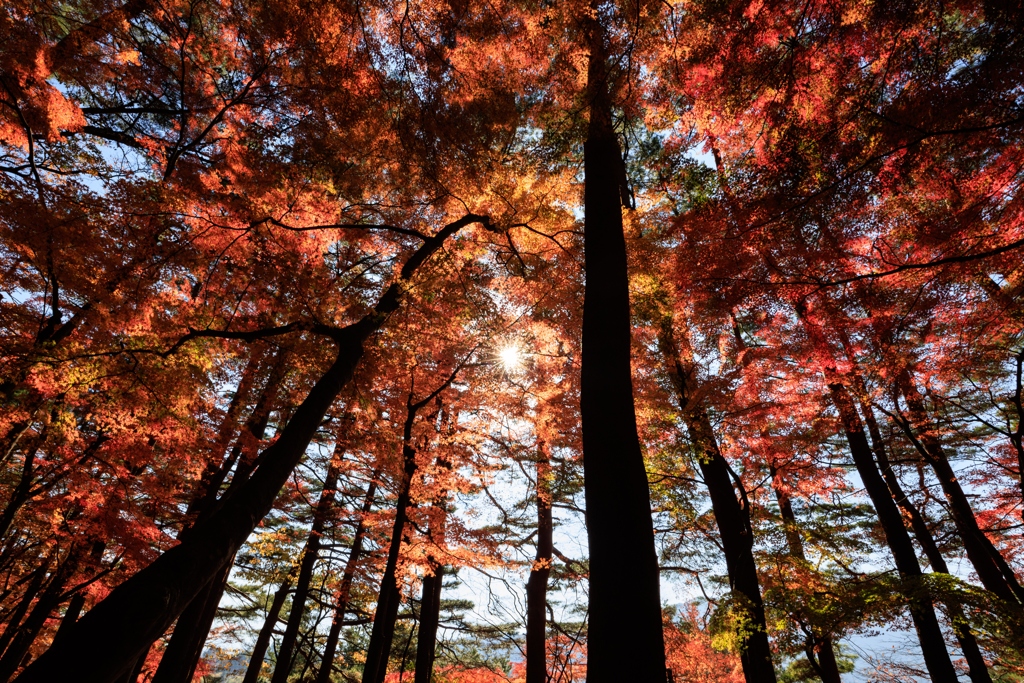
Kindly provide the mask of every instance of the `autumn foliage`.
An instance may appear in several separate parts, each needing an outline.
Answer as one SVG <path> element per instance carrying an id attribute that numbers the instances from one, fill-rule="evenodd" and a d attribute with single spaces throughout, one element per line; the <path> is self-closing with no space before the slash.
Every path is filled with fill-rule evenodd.
<path id="1" fill-rule="evenodd" d="M 296 2 L 292 0 L 5 0 L 0 22 L 0 683 L 76 680 L 98 683 L 340 683 L 796 682 L 844 680 L 1018 681 L 1024 674 L 1024 109 L 1024 7 L 1018 2 L 816 0 L 526 1 Z"/>

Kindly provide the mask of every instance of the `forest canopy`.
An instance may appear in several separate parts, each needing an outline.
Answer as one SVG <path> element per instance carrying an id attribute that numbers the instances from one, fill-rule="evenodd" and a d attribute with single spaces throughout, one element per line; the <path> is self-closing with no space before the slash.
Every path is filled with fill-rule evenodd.
<path id="1" fill-rule="evenodd" d="M 0 683 L 431 683 L 1024 682 L 1024 5 L 1018 0 L 662 0 L 405 0 L 4 0 L 0 23 Z"/>

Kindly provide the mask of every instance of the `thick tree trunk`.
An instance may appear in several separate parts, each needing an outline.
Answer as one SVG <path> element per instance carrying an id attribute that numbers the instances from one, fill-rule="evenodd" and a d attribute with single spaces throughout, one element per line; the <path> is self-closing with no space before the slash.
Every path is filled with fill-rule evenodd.
<path id="1" fill-rule="evenodd" d="M 332 403 L 352 376 L 363 352 L 363 343 L 399 306 L 402 290 L 419 266 L 459 229 L 475 222 L 490 226 L 486 218 L 470 214 L 445 226 L 411 255 L 400 272 L 399 279 L 387 288 L 374 309 L 359 321 L 341 329 L 314 328 L 332 338 L 339 348 L 334 362 L 318 380 L 274 442 L 260 454 L 256 471 L 241 486 L 225 495 L 211 515 L 193 528 L 188 538 L 116 588 L 77 623 L 66 639 L 48 650 L 19 676 L 18 683 L 42 683 L 74 679 L 81 683 L 112 683 L 125 673 L 154 640 L 166 630 L 194 598 L 233 557 L 259 522 L 271 509 L 278 494 L 306 450 Z"/>
<path id="2" fill-rule="evenodd" d="M 310 533 L 304 548 L 288 621 L 278 650 L 277 661 L 271 683 L 286 683 L 291 670 L 294 653 L 316 563 L 318 561 L 321 538 L 330 513 L 334 505 L 340 462 L 344 448 L 343 443 L 340 439 L 337 444 L 326 474 L 324 485 L 314 513 Z"/>
<path id="3" fill-rule="evenodd" d="M 260 674 L 264 660 L 269 649 L 275 627 L 280 619 L 280 614 L 291 588 L 291 574 L 281 585 L 275 594 L 263 626 L 258 634 L 243 681 L 243 683 L 256 683 Z"/>
<path id="4" fill-rule="evenodd" d="M 584 194 L 585 211 L 584 232 L 586 284 L 582 336 L 581 405 L 584 475 L 590 570 L 587 681 L 591 683 L 630 681 L 637 683 L 664 683 L 666 676 L 659 573 L 645 464 L 637 431 L 631 372 L 631 326 L 626 251 L 620 202 L 624 196 L 624 168 L 617 136 L 613 128 L 605 33 L 594 5 L 595 17 L 590 21 L 588 81 L 589 126 L 584 148 L 585 185 Z"/>
<path id="5" fill-rule="evenodd" d="M 1019 607 L 1024 603 L 1024 590 L 1012 569 L 985 533 L 980 529 L 976 517 L 939 440 L 928 427 L 927 415 L 923 401 L 908 371 L 904 370 L 899 377 L 900 389 L 906 400 L 912 419 L 900 424 L 909 439 L 932 468 L 943 491 L 950 514 L 962 540 L 966 553 L 983 585 L 1004 600 Z"/>
<path id="6" fill-rule="evenodd" d="M 194 674 L 202 655 L 202 651 L 216 615 L 234 561 L 222 567 L 220 574 L 207 584 L 191 602 L 179 618 L 153 678 L 151 683 L 191 683 Z"/>
<path id="7" fill-rule="evenodd" d="M 948 567 L 922 514 L 905 493 L 899 479 L 891 465 L 881 433 L 873 412 L 866 401 L 863 380 L 856 375 L 853 380 L 858 396 L 858 402 L 865 421 L 879 468 L 894 500 L 901 510 L 905 520 L 909 520 L 911 528 L 931 566 L 933 572 L 949 574 Z M 989 671 L 976 639 L 972 633 L 961 603 L 947 599 L 946 603 L 953 629 L 969 667 L 969 673 L 972 683 L 992 683 Z"/>
<path id="8" fill-rule="evenodd" d="M 137 658 L 130 669 L 128 669 L 126 673 L 117 683 L 138 683 L 138 679 L 141 674 L 146 663 L 148 651 Z"/>
<path id="9" fill-rule="evenodd" d="M 373 506 L 380 470 L 375 470 L 372 475 L 353 538 L 349 556 L 337 594 L 335 612 L 324 648 L 316 683 L 330 683 L 330 676 L 345 615 L 347 611 L 351 593 L 351 589 L 362 554 L 362 547 L 366 529 L 364 520 Z"/>
<path id="10" fill-rule="evenodd" d="M 875 508 L 900 576 L 904 583 L 910 612 L 917 631 L 927 669 L 933 681 L 939 683 L 953 683 L 957 680 L 931 600 L 920 593 L 922 573 L 910 537 L 903 523 L 900 512 L 875 464 L 863 427 L 847 388 L 842 383 L 832 382 L 829 387 L 833 401 L 839 412 L 854 462 L 866 490 Z"/>
<path id="11" fill-rule="evenodd" d="M 527 584 L 526 668 L 526 683 L 547 683 L 546 633 L 547 604 L 546 599 L 553 552 L 553 529 L 551 483 L 552 474 L 547 445 L 542 441 L 538 446 L 538 457 L 536 470 L 537 543 L 535 560 Z"/>
<path id="12" fill-rule="evenodd" d="M 69 602 L 57 631 L 54 636 L 54 642 L 64 637 L 68 631 L 77 621 L 85 605 L 86 599 L 84 593 L 79 592 L 72 596 Z"/>
<path id="13" fill-rule="evenodd" d="M 439 625 L 441 597 L 444 573 L 444 566 L 438 563 L 433 569 L 433 575 L 424 576 L 421 596 L 420 623 L 417 639 L 417 648 L 414 683 L 430 683 L 432 675 L 435 656 L 436 639 Z"/>
<path id="14" fill-rule="evenodd" d="M 841 676 L 835 654 L 834 646 L 830 636 L 817 633 L 812 629 L 807 644 L 806 652 L 809 663 L 818 674 L 824 683 L 841 683 Z M 802 562 L 806 561 L 802 538 L 790 497 L 781 486 L 777 485 L 778 474 L 773 465 L 771 471 L 773 487 L 785 529 L 790 555 Z"/>

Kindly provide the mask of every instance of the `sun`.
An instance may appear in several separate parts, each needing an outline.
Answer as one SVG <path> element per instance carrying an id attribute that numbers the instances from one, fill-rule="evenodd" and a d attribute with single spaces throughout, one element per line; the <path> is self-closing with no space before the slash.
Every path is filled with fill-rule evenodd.
<path id="1" fill-rule="evenodd" d="M 507 345 L 500 350 L 497 355 L 500 363 L 506 372 L 513 372 L 521 368 L 523 363 L 523 357 L 519 348 L 514 345 Z"/>

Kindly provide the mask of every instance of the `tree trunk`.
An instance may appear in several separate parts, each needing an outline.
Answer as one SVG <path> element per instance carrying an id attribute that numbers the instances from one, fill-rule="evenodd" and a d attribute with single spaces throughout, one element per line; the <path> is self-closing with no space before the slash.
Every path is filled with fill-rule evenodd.
<path id="1" fill-rule="evenodd" d="M 927 669 L 933 681 L 939 683 L 954 683 L 958 680 L 946 648 L 932 602 L 920 592 L 922 573 L 909 535 L 903 524 L 900 512 L 875 464 L 862 424 L 846 386 L 833 381 L 829 386 L 833 401 L 839 413 L 855 465 L 877 514 L 900 576 L 905 586 L 909 609 L 917 631 Z"/>
<path id="2" fill-rule="evenodd" d="M 59 605 L 67 582 L 78 568 L 80 556 L 78 548 L 72 545 L 64 562 L 55 569 L 45 590 L 39 595 L 35 605 L 0 659 L 0 683 L 6 683 L 25 659 L 34 641 L 50 615 Z"/>
<path id="3" fill-rule="evenodd" d="M 256 640 L 244 678 L 242 683 L 257 683 L 262 666 L 271 642 L 274 630 L 280 618 L 280 613 L 290 591 L 292 577 L 290 574 L 281 585 L 275 594 L 263 626 Z"/>
<path id="4" fill-rule="evenodd" d="M 84 593 L 79 592 L 71 597 L 63 617 L 57 631 L 54 636 L 54 642 L 64 637 L 69 629 L 78 619 L 85 605 L 86 599 Z"/>
<path id="5" fill-rule="evenodd" d="M 411 499 L 410 493 L 412 481 L 417 469 L 416 450 L 412 444 L 412 431 L 418 411 L 437 398 L 455 379 L 462 366 L 458 364 L 448 379 L 423 399 L 414 403 L 412 393 L 407 400 L 407 414 L 403 429 L 403 470 L 396 507 L 396 514 L 384 573 L 382 577 L 370 640 L 363 672 L 362 683 L 384 683 L 401 595 L 398 584 L 396 571 Z"/>
<path id="6" fill-rule="evenodd" d="M 824 683 L 841 683 L 841 677 L 832 640 L 829 635 L 817 633 L 812 628 L 807 645 L 807 657 L 813 669 L 817 672 Z M 785 530 L 790 555 L 802 562 L 807 562 L 802 539 L 790 496 L 776 482 L 779 475 L 775 467 L 771 465 L 771 475 L 775 494 L 779 507 Z"/>
<path id="7" fill-rule="evenodd" d="M 4 653 L 15 637 L 21 624 L 21 620 L 27 612 L 33 601 L 38 594 L 46 577 L 47 572 L 52 556 L 52 551 L 45 559 L 42 565 L 35 570 L 22 598 L 11 613 L 7 620 L 7 624 L 2 635 L 0 635 L 0 654 Z"/>
<path id="8" fill-rule="evenodd" d="M 983 585 L 1004 600 L 1019 607 L 1024 603 L 1024 590 L 1018 581 L 1012 569 L 985 533 L 981 530 L 968 500 L 938 438 L 928 428 L 927 414 L 921 397 L 908 371 L 904 370 L 899 377 L 900 389 L 906 400 L 912 419 L 899 421 L 901 428 L 933 470 L 942 489 L 952 518 L 962 540 L 966 553 Z"/>
<path id="9" fill-rule="evenodd" d="M 589 123 L 584 149 L 585 187 L 584 239 L 586 282 L 582 333 L 581 406 L 584 476 L 590 571 L 587 682 L 608 683 L 628 680 L 637 683 L 664 683 L 666 676 L 659 575 L 646 469 L 637 431 L 631 372 L 631 328 L 626 251 L 620 202 L 623 196 L 625 174 L 617 136 L 613 128 L 605 32 L 595 3 L 589 29 L 588 85 Z"/>
<path id="10" fill-rule="evenodd" d="M 698 452 L 699 465 L 712 502 L 712 507 L 725 555 L 731 590 L 743 599 L 742 607 L 754 628 L 745 634 L 741 657 L 745 678 L 748 683 L 758 683 L 776 680 L 767 633 L 765 614 L 753 552 L 753 536 L 748 502 L 744 492 L 738 499 L 727 461 L 720 453 L 710 420 L 705 410 L 691 408 L 687 425 Z"/>
<path id="11" fill-rule="evenodd" d="M 351 589 L 362 553 L 362 546 L 366 528 L 364 520 L 372 508 L 377 486 L 377 480 L 381 474 L 380 470 L 375 470 L 372 475 L 353 537 L 352 544 L 336 600 L 335 612 L 325 645 L 316 683 L 330 683 L 330 675 L 340 634 L 350 599 Z"/>
<path id="12" fill-rule="evenodd" d="M 553 552 L 553 529 L 551 483 L 552 474 L 547 446 L 543 441 L 538 444 L 538 457 L 536 471 L 537 543 L 535 560 L 527 584 L 526 670 L 526 683 L 547 683 L 546 632 L 547 603 L 546 599 Z"/>
<path id="13" fill-rule="evenodd" d="M 385 677 L 400 600 L 400 593 L 397 581 L 396 571 L 407 518 L 407 510 L 410 503 L 410 484 L 417 468 L 416 452 L 411 443 L 412 428 L 416 413 L 412 404 L 410 404 L 403 432 L 403 453 L 404 469 L 397 501 L 395 516 L 385 569 L 381 581 L 372 630 L 361 683 L 382 683 Z"/>
<path id="14" fill-rule="evenodd" d="M 442 588 L 444 573 L 444 566 L 438 563 L 433 569 L 433 575 L 425 576 L 423 580 L 420 613 L 420 624 L 417 639 L 417 648 L 414 683 L 430 683 L 434 664 L 436 640 L 440 617 L 440 609 Z"/>
<path id="15" fill-rule="evenodd" d="M 902 511 L 905 520 L 909 520 L 911 528 L 931 566 L 933 572 L 949 574 L 948 567 L 921 512 L 908 498 L 889 460 L 879 427 L 873 412 L 865 399 L 866 393 L 863 381 L 858 374 L 853 379 L 858 396 L 858 402 L 866 424 L 878 465 L 893 499 Z M 969 625 L 961 604 L 955 600 L 947 600 L 946 603 L 953 629 L 969 667 L 969 673 L 972 683 L 992 683 L 988 667 Z"/>
<path id="16" fill-rule="evenodd" d="M 31 491 L 34 478 L 34 465 L 40 439 L 36 439 L 26 448 L 22 470 L 18 483 L 0 515 L 0 538 L 4 538 L 12 525 L 16 514 L 32 495 Z"/>
<path id="17" fill-rule="evenodd" d="M 287 678 L 291 671 L 293 656 L 316 562 L 319 558 L 320 543 L 324 528 L 334 504 L 340 463 L 344 450 L 343 441 L 338 439 L 325 479 L 324 485 L 314 513 L 310 532 L 302 554 L 301 563 L 286 628 L 279 647 L 275 669 L 272 678 L 272 683 L 287 683 Z"/>
<path id="18" fill-rule="evenodd" d="M 258 469 L 242 485 L 219 501 L 215 512 L 194 527 L 186 540 L 162 554 L 158 559 L 117 587 L 77 623 L 65 640 L 51 648 L 20 675 L 17 683 L 48 683 L 59 680 L 75 680 L 81 683 L 114 683 L 173 622 L 201 590 L 230 561 L 262 518 L 270 511 L 279 492 L 302 457 L 332 403 L 351 378 L 362 355 L 364 342 L 399 306 L 403 289 L 420 265 L 443 245 L 445 239 L 472 222 L 490 226 L 487 218 L 470 213 L 430 236 L 406 261 L 397 280 L 389 285 L 372 311 L 357 322 L 342 329 L 315 327 L 316 331 L 331 337 L 338 347 L 336 359 L 314 385 L 273 444 L 260 453 Z"/>
<path id="19" fill-rule="evenodd" d="M 208 517 L 215 508 L 222 483 L 235 462 L 241 457 L 240 469 L 247 470 L 241 475 L 243 482 L 255 458 L 255 449 L 251 445 L 259 442 L 264 438 L 272 410 L 277 401 L 287 368 L 287 352 L 281 351 L 277 355 L 265 385 L 239 437 L 227 458 L 223 459 L 218 468 L 206 468 L 201 484 L 188 509 L 186 523 L 178 537 L 184 542 L 194 526 Z M 233 555 L 216 577 L 207 584 L 179 617 L 151 683 L 191 683 L 228 580 L 234 561 Z M 230 437 L 230 425 L 222 425 L 220 443 L 225 443 Z M 237 414 L 237 409 L 233 403 L 228 415 L 233 411 Z"/>
<path id="20" fill-rule="evenodd" d="M 694 388 L 688 379 L 693 374 L 683 362 L 673 334 L 672 316 L 668 315 L 660 323 L 658 342 L 665 359 L 668 373 L 676 391 L 681 413 L 695 448 L 700 469 L 712 502 L 712 509 L 724 551 L 731 590 L 741 598 L 742 606 L 753 628 L 744 632 L 740 658 L 747 683 L 769 683 L 776 680 L 767 633 L 766 619 L 753 552 L 753 533 L 746 494 L 741 490 L 741 497 L 737 498 L 729 465 L 720 451 L 707 410 L 692 399 Z"/>

